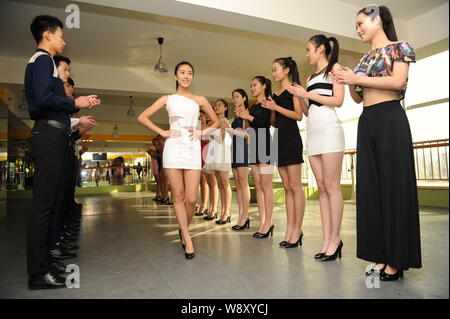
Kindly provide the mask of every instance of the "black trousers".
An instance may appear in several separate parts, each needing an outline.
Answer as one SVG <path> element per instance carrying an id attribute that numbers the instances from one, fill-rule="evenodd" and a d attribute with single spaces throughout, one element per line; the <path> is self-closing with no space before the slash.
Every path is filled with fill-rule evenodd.
<path id="1" fill-rule="evenodd" d="M 357 197 L 357 257 L 371 262 L 387 264 L 399 270 L 404 270 L 421 267 L 421 251 L 418 200 L 413 150 L 411 133 L 409 124 L 406 114 L 398 100 L 381 103 L 364 108 L 358 122 L 356 187 Z"/>
<path id="2" fill-rule="evenodd" d="M 27 263 L 28 273 L 30 276 L 41 275 L 48 272 L 49 250 L 49 237 L 56 228 L 60 232 L 62 205 L 64 198 L 64 161 L 70 142 L 69 136 L 67 131 L 44 124 L 37 123 L 32 129 L 31 148 L 35 169 L 34 174 L 32 207 L 28 217 L 27 230 Z"/>
<path id="3" fill-rule="evenodd" d="M 68 165 L 69 179 L 67 185 L 66 197 L 65 204 L 65 213 L 64 224 L 69 225 L 71 221 L 71 213 L 74 207 L 74 203 L 75 191 L 77 182 L 78 170 L 78 160 L 75 155 L 73 145 L 70 149 L 68 159 Z"/>

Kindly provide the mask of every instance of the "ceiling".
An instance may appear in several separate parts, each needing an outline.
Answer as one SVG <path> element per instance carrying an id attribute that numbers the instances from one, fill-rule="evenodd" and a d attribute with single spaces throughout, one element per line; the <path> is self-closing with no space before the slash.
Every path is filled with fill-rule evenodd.
<path id="1" fill-rule="evenodd" d="M 69 3 L 78 3 L 81 11 L 81 29 L 64 29 L 68 46 L 63 54 L 70 57 L 74 63 L 130 69 L 139 69 L 152 70 L 159 57 L 159 48 L 156 38 L 162 35 L 165 39 L 163 56 L 171 74 L 176 63 L 183 60 L 189 60 L 195 67 L 195 72 L 218 78 L 227 78 L 247 81 L 255 75 L 261 74 L 269 76 L 273 59 L 280 56 L 291 56 L 298 61 L 302 79 L 313 71 L 305 61 L 305 42 L 286 37 L 275 36 L 147 13 L 64 0 L 20 0 L 16 1 L 0 1 L 0 56 L 19 58 L 26 60 L 35 47 L 29 28 L 30 21 L 38 14 L 50 14 L 62 18 L 68 15 L 64 10 Z M 81 111 L 80 114 L 92 114 L 99 123 L 95 130 L 95 134 L 110 134 L 116 122 L 122 134 L 149 135 L 154 134 L 136 122 L 135 118 L 127 116 L 130 95 L 134 97 L 134 108 L 136 116 L 157 99 L 162 92 L 142 92 L 110 90 L 100 90 L 88 87 L 77 88 L 77 94 L 91 94 L 93 89 L 102 97 L 102 106 L 90 111 Z M 393 0 L 383 1 L 371 0 L 371 3 L 387 5 L 398 18 L 408 20 L 449 1 L 433 0 L 423 0 L 403 1 Z M 355 63 L 362 55 L 359 47 L 353 51 L 342 50 L 341 55 L 346 64 Z M 168 125 L 167 114 L 160 111 L 154 118 L 155 122 L 164 127 Z M 21 96 L 22 84 L 5 85 L 17 96 Z M 362 8 L 368 2 L 364 0 L 339 0 Z M 123 148 L 140 149 L 145 148 L 145 143 L 126 143 Z M 105 146 L 104 142 L 97 142 L 93 145 L 98 151 Z M 74 79 L 77 85 L 77 69 L 73 67 Z M 219 97 L 205 94 L 212 102 Z M 118 148 L 117 144 L 107 144 L 108 147 Z"/>
<path id="2" fill-rule="evenodd" d="M 399 18 L 399 19 L 408 21 L 409 20 L 425 13 L 448 2 L 448 0 L 410 0 L 406 1 L 392 0 L 369 0 L 371 1 L 363 0 L 339 0 L 339 1 L 358 6 L 363 8 L 369 4 L 383 5 L 389 8 L 394 18 Z"/>

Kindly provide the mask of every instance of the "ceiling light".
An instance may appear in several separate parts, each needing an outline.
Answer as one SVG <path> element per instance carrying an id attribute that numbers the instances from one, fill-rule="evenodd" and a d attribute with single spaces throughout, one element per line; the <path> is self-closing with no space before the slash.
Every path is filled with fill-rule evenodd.
<path id="1" fill-rule="evenodd" d="M 132 96 L 128 97 L 130 98 L 130 103 L 129 108 L 127 112 L 127 115 L 131 117 L 134 117 L 135 115 L 135 111 L 133 109 L 133 103 Z"/>
<path id="2" fill-rule="evenodd" d="M 112 136 L 114 139 L 118 139 L 120 135 L 119 134 L 119 130 L 120 132 L 118 125 L 117 127 L 117 123 L 116 123 L 113 129 Z"/>
<path id="3" fill-rule="evenodd" d="M 162 44 L 163 46 L 164 38 L 162 37 L 160 37 L 157 39 L 160 46 L 160 56 L 158 61 L 154 68 L 154 71 L 160 73 L 167 73 L 168 71 L 168 69 L 167 69 L 162 61 Z"/>

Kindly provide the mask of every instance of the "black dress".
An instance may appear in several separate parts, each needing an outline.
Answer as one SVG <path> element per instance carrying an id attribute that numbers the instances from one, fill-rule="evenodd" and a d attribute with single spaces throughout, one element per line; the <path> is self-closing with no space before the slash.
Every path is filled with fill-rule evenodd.
<path id="1" fill-rule="evenodd" d="M 254 117 L 253 121 L 248 121 L 250 122 L 250 126 L 254 130 L 248 130 L 250 135 L 249 142 L 249 164 L 267 164 L 274 161 L 270 161 L 270 148 L 272 143 L 272 139 L 270 133 L 270 119 L 271 111 L 263 107 L 259 103 L 254 105 L 250 109 L 249 114 Z M 260 146 L 261 146 L 259 140 L 263 139 L 265 137 L 265 150 L 260 150 Z M 262 155 L 266 154 L 265 158 L 260 158 L 262 153 Z M 257 153 L 261 151 L 261 154 Z"/>
<path id="2" fill-rule="evenodd" d="M 295 164 L 304 163 L 302 156 L 303 150 L 303 146 L 299 128 L 296 120 L 287 117 L 277 112 L 276 111 L 275 120 L 275 130 L 274 141 L 277 141 L 278 147 L 278 157 L 277 166 L 281 167 Z M 290 111 L 294 111 L 293 95 L 286 90 L 285 90 L 279 95 L 273 94 L 273 99 L 276 104 Z"/>
<path id="3" fill-rule="evenodd" d="M 248 167 L 248 147 L 247 143 L 244 138 L 233 134 L 232 153 L 232 168 L 244 167 Z M 244 121 L 241 117 L 236 117 L 233 121 L 231 125 L 233 129 L 243 129 L 244 125 Z"/>

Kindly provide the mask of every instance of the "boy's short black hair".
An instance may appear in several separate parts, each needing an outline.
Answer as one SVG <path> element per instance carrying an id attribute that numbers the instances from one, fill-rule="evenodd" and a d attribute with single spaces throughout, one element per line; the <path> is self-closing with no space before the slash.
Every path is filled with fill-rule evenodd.
<path id="1" fill-rule="evenodd" d="M 70 77 L 68 77 L 68 81 L 67 79 L 68 84 L 72 86 L 73 88 L 75 85 L 73 79 Z"/>
<path id="2" fill-rule="evenodd" d="M 47 15 L 41 15 L 35 17 L 32 22 L 30 28 L 33 37 L 38 44 L 41 42 L 43 35 L 44 32 L 47 31 L 54 33 L 59 26 L 62 30 L 63 28 L 63 23 L 57 18 L 53 16 Z"/>
<path id="3" fill-rule="evenodd" d="M 71 64 L 71 60 L 68 58 L 61 55 L 55 55 L 53 58 L 54 61 L 57 68 L 59 66 L 60 62 L 65 62 L 69 65 Z"/>

